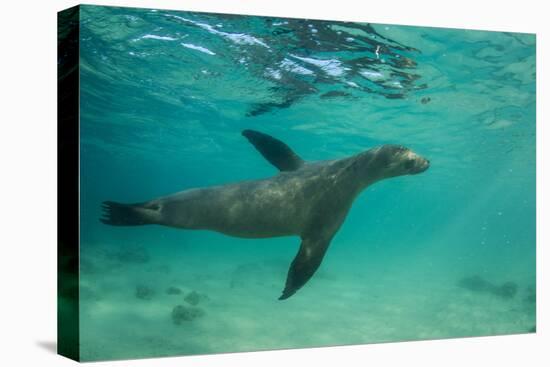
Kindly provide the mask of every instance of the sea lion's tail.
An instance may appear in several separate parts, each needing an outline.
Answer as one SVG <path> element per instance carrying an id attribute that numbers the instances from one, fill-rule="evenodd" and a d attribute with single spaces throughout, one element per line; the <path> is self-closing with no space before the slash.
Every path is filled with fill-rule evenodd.
<path id="1" fill-rule="evenodd" d="M 154 203 L 123 204 L 111 201 L 106 201 L 102 203 L 102 208 L 103 212 L 100 221 L 105 224 L 116 226 L 137 226 L 141 225 L 154 224 L 158 223 L 160 218 L 159 205 Z"/>

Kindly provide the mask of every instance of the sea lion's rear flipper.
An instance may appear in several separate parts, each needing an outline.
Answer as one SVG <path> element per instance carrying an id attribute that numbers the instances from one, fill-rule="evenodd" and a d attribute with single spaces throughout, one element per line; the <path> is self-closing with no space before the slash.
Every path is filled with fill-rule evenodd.
<path id="1" fill-rule="evenodd" d="M 297 169 L 303 165 L 304 161 L 289 147 L 281 141 L 266 134 L 252 130 L 244 130 L 242 133 L 267 160 L 281 171 L 292 171 Z"/>
<path id="2" fill-rule="evenodd" d="M 320 265 L 332 238 L 320 238 L 322 239 L 305 238 L 302 241 L 299 251 L 291 264 L 288 273 L 285 288 L 279 300 L 287 299 L 308 282 Z"/>
<path id="3" fill-rule="evenodd" d="M 102 216 L 100 220 L 102 223 L 115 226 L 135 226 L 158 223 L 160 218 L 159 205 L 153 202 L 134 204 L 124 204 L 111 201 L 106 201 L 102 203 Z"/>

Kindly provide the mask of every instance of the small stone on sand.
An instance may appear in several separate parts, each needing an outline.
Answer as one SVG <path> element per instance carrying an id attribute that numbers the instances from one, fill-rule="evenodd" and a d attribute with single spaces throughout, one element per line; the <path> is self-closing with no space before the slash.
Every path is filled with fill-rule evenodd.
<path id="1" fill-rule="evenodd" d="M 136 287 L 135 294 L 136 298 L 144 300 L 151 300 L 154 294 L 155 293 L 153 289 L 147 286 L 143 285 L 139 285 L 137 286 Z"/>
<path id="2" fill-rule="evenodd" d="M 166 291 L 167 294 L 172 295 L 179 295 L 183 293 L 183 292 L 180 288 L 171 286 Z"/>
<path id="3" fill-rule="evenodd" d="M 186 321 L 192 321 L 196 318 L 204 316 L 204 312 L 201 308 L 195 307 L 191 307 L 182 305 L 178 305 L 173 308 L 171 315 L 174 324 L 179 325 Z"/>
<path id="4" fill-rule="evenodd" d="M 200 302 L 201 298 L 201 296 L 195 291 L 193 291 L 187 295 L 184 299 L 186 302 L 194 306 L 195 306 Z"/>

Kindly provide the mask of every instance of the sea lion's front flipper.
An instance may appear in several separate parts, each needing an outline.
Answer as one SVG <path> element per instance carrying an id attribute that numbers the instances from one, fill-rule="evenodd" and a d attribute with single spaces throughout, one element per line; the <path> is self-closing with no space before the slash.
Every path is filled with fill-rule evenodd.
<path id="1" fill-rule="evenodd" d="M 291 264 L 288 273 L 285 288 L 278 300 L 283 300 L 288 298 L 294 294 L 299 289 L 311 278 L 320 265 L 332 238 L 322 238 L 318 239 L 308 238 L 302 239 L 302 242 L 299 251 Z"/>
<path id="2" fill-rule="evenodd" d="M 266 134 L 252 130 L 244 130 L 242 133 L 267 160 L 281 171 L 292 171 L 297 169 L 304 164 L 304 161 L 289 147 L 281 141 Z"/>

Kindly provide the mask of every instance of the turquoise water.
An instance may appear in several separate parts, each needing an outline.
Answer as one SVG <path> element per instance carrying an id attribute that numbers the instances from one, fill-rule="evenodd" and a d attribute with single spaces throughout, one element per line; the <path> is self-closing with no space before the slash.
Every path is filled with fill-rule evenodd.
<path id="1" fill-rule="evenodd" d="M 80 344 L 82 360 L 118 359 L 397 341 L 532 332 L 535 327 L 535 35 L 526 34 L 210 14 L 156 10 L 83 6 L 81 10 L 80 56 L 81 200 Z M 100 223 L 102 201 L 141 202 L 189 188 L 210 186 L 272 176 L 278 173 L 240 133 L 245 129 L 260 130 L 285 142 L 306 160 L 340 159 L 383 144 L 402 144 L 432 161 L 430 169 L 421 174 L 381 181 L 366 189 L 356 200 L 314 277 L 290 299 L 278 300 L 301 239 L 297 237 L 242 239 L 208 231 L 180 230 L 163 226 L 113 227 Z M 182 308 L 188 317 L 177 318 Z"/>

